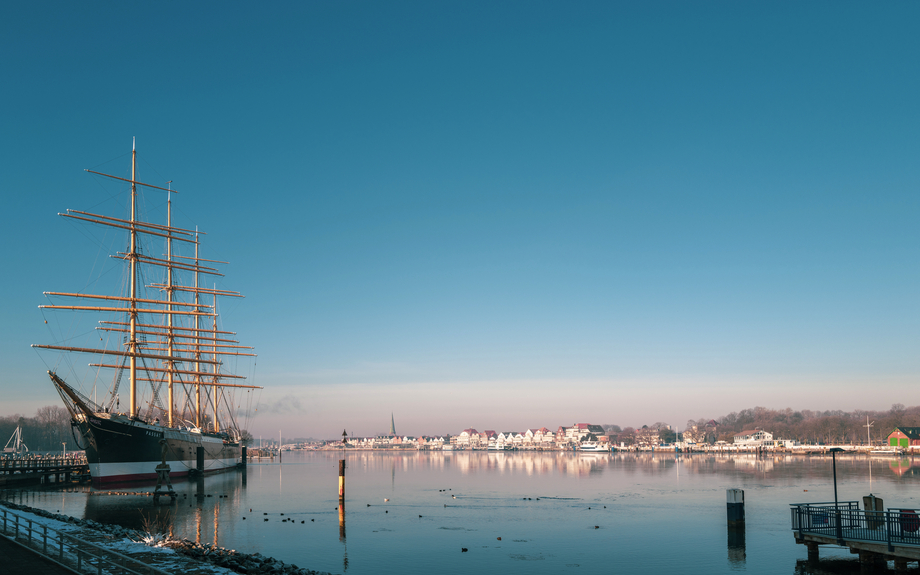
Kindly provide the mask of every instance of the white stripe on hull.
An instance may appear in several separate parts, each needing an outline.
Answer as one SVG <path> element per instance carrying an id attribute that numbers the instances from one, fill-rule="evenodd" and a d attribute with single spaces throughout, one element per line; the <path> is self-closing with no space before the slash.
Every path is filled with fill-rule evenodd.
<path id="1" fill-rule="evenodd" d="M 156 478 L 156 468 L 162 461 L 145 461 L 137 462 L 89 463 L 90 472 L 94 482 L 121 481 L 128 481 L 149 478 Z M 235 458 L 226 458 L 222 459 L 205 459 L 205 473 L 235 467 L 238 463 Z M 185 475 L 191 470 L 196 469 L 196 460 L 187 459 L 179 461 L 170 461 L 170 476 Z"/>

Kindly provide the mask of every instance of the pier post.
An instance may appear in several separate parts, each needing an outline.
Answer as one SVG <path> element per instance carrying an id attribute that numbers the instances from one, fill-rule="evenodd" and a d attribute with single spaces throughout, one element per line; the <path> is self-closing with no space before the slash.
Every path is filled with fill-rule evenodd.
<path id="1" fill-rule="evenodd" d="M 860 550 L 859 553 L 860 573 L 875 573 L 885 561 L 882 555 L 873 552 Z"/>
<path id="2" fill-rule="evenodd" d="M 197 469 L 198 473 L 203 475 L 204 471 L 204 447 L 199 445 L 196 449 Z"/>
<path id="3" fill-rule="evenodd" d="M 726 493 L 727 501 L 727 520 L 729 526 L 744 525 L 745 521 L 744 496 L 744 491 L 741 489 L 728 489 Z"/>
<path id="4" fill-rule="evenodd" d="M 344 504 L 345 496 L 345 460 L 339 460 L 339 490 L 338 495 L 340 504 L 340 508 Z"/>
<path id="5" fill-rule="evenodd" d="M 241 446 L 241 464 L 244 469 L 247 465 L 247 448 L 245 445 Z"/>
<path id="6" fill-rule="evenodd" d="M 814 563 L 818 562 L 819 558 L 819 543 L 806 543 L 807 551 L 807 559 L 809 563 Z"/>

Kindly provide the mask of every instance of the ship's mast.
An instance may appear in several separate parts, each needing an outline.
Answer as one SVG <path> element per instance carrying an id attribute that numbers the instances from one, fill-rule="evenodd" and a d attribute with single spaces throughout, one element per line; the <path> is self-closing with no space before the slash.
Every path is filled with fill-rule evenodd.
<path id="1" fill-rule="evenodd" d="M 200 355 L 200 341 L 199 337 L 200 331 L 199 315 L 194 317 L 195 333 L 195 370 L 196 374 L 195 379 L 195 424 L 198 429 L 201 429 L 201 403 L 200 374 Z M 196 312 L 199 310 L 199 264 L 199 254 L 198 231 L 196 225 L 195 240 L 195 282 L 194 299 Z"/>
<path id="2" fill-rule="evenodd" d="M 171 361 L 168 364 L 169 370 L 167 374 L 168 398 L 168 410 L 167 423 L 169 427 L 173 427 L 174 423 L 174 375 L 175 363 Z M 172 233 L 167 239 L 167 260 L 169 264 L 167 267 L 167 285 L 166 289 L 167 297 L 167 310 L 172 311 L 173 290 L 172 279 Z M 167 331 L 166 335 L 167 347 L 167 355 L 171 357 L 174 356 L 174 347 L 173 314 L 167 313 Z M 171 192 L 168 192 L 167 211 L 167 227 L 171 229 Z"/>
<path id="3" fill-rule="evenodd" d="M 217 336 L 217 302 L 216 285 L 214 285 L 215 292 L 213 296 L 213 301 L 214 311 L 212 328 L 215 340 L 213 348 L 213 358 L 215 362 L 213 365 L 214 375 L 214 384 L 218 383 L 219 366 L 217 361 L 219 361 L 217 344 L 216 340 Z M 215 433 L 220 431 L 218 413 L 219 394 L 217 385 L 212 386 L 213 402 L 213 424 Z"/>
<path id="4" fill-rule="evenodd" d="M 89 363 L 91 367 L 120 370 L 129 369 L 129 416 L 136 419 L 140 414 L 137 382 L 163 382 L 162 375 L 155 379 L 138 373 L 137 359 L 163 361 L 162 367 L 143 367 L 147 372 L 165 373 L 168 386 L 168 426 L 176 426 L 178 418 L 175 402 L 175 384 L 182 384 L 177 375 L 194 376 L 192 383 L 195 387 L 195 426 L 202 428 L 209 388 L 214 392 L 215 429 L 219 430 L 218 418 L 220 389 L 224 387 L 253 389 L 259 386 L 224 383 L 225 379 L 247 379 L 243 376 L 220 372 L 218 365 L 223 355 L 242 356 L 256 356 L 240 350 L 253 349 L 225 336 L 236 333 L 217 330 L 216 317 L 212 326 L 202 327 L 200 315 L 215 315 L 216 310 L 202 301 L 201 294 L 213 294 L 215 307 L 217 296 L 244 297 L 235 291 L 200 288 L 200 274 L 222 275 L 215 267 L 201 263 L 227 264 L 221 261 L 201 259 L 199 251 L 199 231 L 172 227 L 171 203 L 171 181 L 166 188 L 138 181 L 136 171 L 136 144 L 132 142 L 131 180 L 91 170 L 86 172 L 131 183 L 130 218 L 124 219 L 71 209 L 59 216 L 128 231 L 131 237 L 128 250 L 110 255 L 130 262 L 130 290 L 126 297 L 85 293 L 43 292 L 46 297 L 52 296 L 122 303 L 111 305 L 40 305 L 40 309 L 128 313 L 127 321 L 100 321 L 100 330 L 127 334 L 126 349 L 89 348 L 55 345 L 33 344 L 37 348 L 119 357 L 125 359 L 111 363 Z M 140 220 L 138 212 L 138 185 L 168 192 L 166 226 Z M 140 297 L 139 282 L 141 264 L 166 267 L 166 282 L 146 287 L 166 290 L 166 298 L 152 299 Z M 140 234 L 166 238 L 167 252 L 164 259 L 141 253 Z M 172 240 L 195 244 L 194 258 L 174 253 Z M 195 273 L 194 287 L 176 284 L 174 274 L 177 269 Z M 141 323 L 140 313 L 167 315 L 165 323 Z M 176 326 L 174 315 L 194 316 L 194 328 Z M 75 394 L 75 403 L 85 414 L 98 407 L 86 404 Z M 195 293 L 193 302 L 175 300 L 177 291 Z M 138 337 L 154 336 L 154 341 L 140 344 Z M 49 372 L 53 380 L 66 386 L 53 372 Z M 201 345 L 211 345 L 211 350 L 204 352 Z M 214 370 L 203 370 L 209 365 L 215 365 Z M 201 396 L 203 384 L 205 393 L 204 403 Z"/>
<path id="5" fill-rule="evenodd" d="M 130 264 L 130 325 L 129 346 L 131 354 L 129 358 L 130 408 L 130 417 L 137 416 L 136 362 L 137 346 L 136 332 L 137 314 L 137 235 L 135 223 L 136 219 L 136 148 L 134 140 L 132 146 L 131 209 L 130 226 L 130 250 L 129 254 Z"/>

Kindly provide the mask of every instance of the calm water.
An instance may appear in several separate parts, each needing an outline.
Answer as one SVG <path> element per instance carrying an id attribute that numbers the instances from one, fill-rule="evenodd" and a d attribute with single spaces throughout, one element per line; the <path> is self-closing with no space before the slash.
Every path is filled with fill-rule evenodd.
<path id="1" fill-rule="evenodd" d="M 196 497 L 201 486 L 193 481 L 174 484 L 181 497 L 177 506 L 160 505 L 173 535 L 251 553 L 258 552 L 302 567 L 352 575 L 495 572 L 522 574 L 596 573 L 603 571 L 646 573 L 824 573 L 805 568 L 806 548 L 793 544 L 788 503 L 833 500 L 831 458 L 796 456 L 725 456 L 658 454 L 494 453 L 482 452 L 432 453 L 348 452 L 345 527 L 340 526 L 337 496 L 339 452 L 288 452 L 279 463 L 250 464 L 246 474 L 231 472 L 204 479 L 204 497 Z M 920 476 L 911 459 L 838 457 L 837 468 L 839 500 L 856 500 L 867 494 L 871 491 L 884 499 L 886 507 L 920 507 Z M 66 491 L 6 491 L 3 496 L 16 502 L 74 516 L 136 527 L 158 512 L 149 497 L 93 494 L 90 488 Z M 742 534 L 727 531 L 725 493 L 728 488 L 745 489 L 747 524 Z M 822 559 L 836 557 L 856 566 L 846 549 L 821 548 Z M 151 491 L 152 485 L 119 491 Z"/>

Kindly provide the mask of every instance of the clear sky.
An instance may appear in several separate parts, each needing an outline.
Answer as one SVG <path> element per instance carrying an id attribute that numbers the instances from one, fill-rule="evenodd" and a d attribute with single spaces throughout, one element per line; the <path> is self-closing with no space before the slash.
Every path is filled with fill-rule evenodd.
<path id="1" fill-rule="evenodd" d="M 242 291 L 248 298 L 224 305 L 224 323 L 259 352 L 252 382 L 265 387 L 250 427 L 255 435 L 335 437 L 344 428 L 358 435 L 387 431 L 392 411 L 400 434 L 456 433 L 468 426 L 502 430 L 589 422 L 639 426 L 659 421 L 675 424 L 757 405 L 803 409 L 887 409 L 893 402 L 916 405 L 920 369 L 920 138 L 920 4 L 913 2 L 335 2 L 8 3 L 0 20 L 0 160 L 4 206 L 0 333 L 0 415 L 25 414 L 60 402 L 45 373 L 55 357 L 28 347 L 51 340 L 41 312 L 42 292 L 82 289 L 100 255 L 82 230 L 55 215 L 68 208 L 91 209 L 109 196 L 87 167 L 122 174 L 129 170 L 131 138 L 137 136 L 140 178 L 157 184 L 172 180 L 183 225 L 200 225 L 218 258 L 232 261 L 219 287 Z"/>

